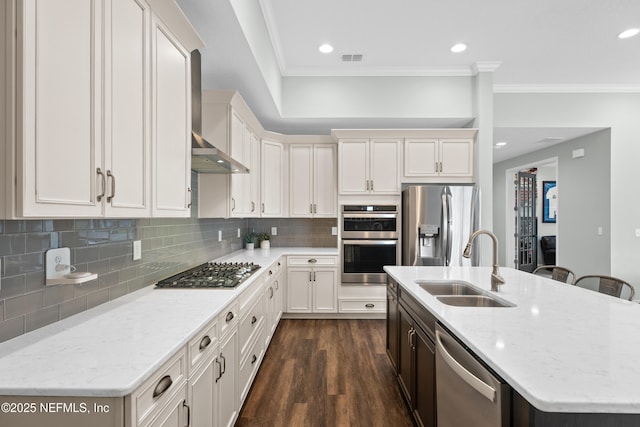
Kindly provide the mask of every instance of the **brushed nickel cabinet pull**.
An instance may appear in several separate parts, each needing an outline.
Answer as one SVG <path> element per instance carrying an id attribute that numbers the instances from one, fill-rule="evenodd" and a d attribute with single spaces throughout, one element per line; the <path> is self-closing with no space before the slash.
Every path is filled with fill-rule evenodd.
<path id="1" fill-rule="evenodd" d="M 106 181 L 104 173 L 100 170 L 102 169 L 98 167 L 96 171 L 97 175 L 101 177 L 102 185 L 102 191 L 101 193 L 97 195 L 97 201 L 100 202 L 105 195 L 106 189 Z"/>
<path id="2" fill-rule="evenodd" d="M 312 258 L 308 260 L 308 263 L 317 263 L 317 259 L 313 258 Z"/>
<path id="3" fill-rule="evenodd" d="M 233 197 L 231 198 L 232 204 L 231 211 L 235 211 L 236 205 L 235 199 Z"/>
<path id="4" fill-rule="evenodd" d="M 228 312 L 225 318 L 225 320 L 227 323 L 231 321 L 234 317 L 234 316 L 233 312 L 229 311 L 231 312 Z"/>
<path id="5" fill-rule="evenodd" d="M 222 376 L 222 365 L 218 359 L 217 356 L 214 361 L 218 366 L 218 375 L 215 379 L 216 384 L 220 379 Z"/>
<path id="6" fill-rule="evenodd" d="M 369 303 L 365 304 L 365 307 L 368 308 L 374 308 L 375 306 L 376 305 L 372 303 Z"/>
<path id="7" fill-rule="evenodd" d="M 111 178 L 111 195 L 107 197 L 106 201 L 108 202 L 106 203 L 110 203 L 111 201 L 115 196 L 115 185 L 116 187 L 115 176 L 111 173 L 110 169 L 109 171 L 108 169 L 106 174 L 108 178 Z"/>
<path id="8" fill-rule="evenodd" d="M 153 394 L 153 398 L 158 398 L 168 390 L 172 384 L 172 380 L 170 376 L 171 375 L 165 375 L 164 377 L 160 379 L 160 380 L 154 389 Z"/>
<path id="9" fill-rule="evenodd" d="M 251 212 L 255 212 L 255 203 L 256 202 L 252 201 L 251 200 L 252 206 Z"/>
<path id="10" fill-rule="evenodd" d="M 252 355 L 251 364 L 253 364 L 257 361 L 257 357 L 254 353 L 254 355 Z"/>
<path id="11" fill-rule="evenodd" d="M 193 195 L 192 190 L 189 186 L 187 189 L 189 200 L 187 204 L 187 208 L 191 208 L 192 204 Z"/>
<path id="12" fill-rule="evenodd" d="M 251 323 L 253 326 L 257 321 L 257 320 L 256 316 L 252 316 Z"/>
<path id="13" fill-rule="evenodd" d="M 190 408 L 186 401 L 187 400 L 183 400 L 183 407 L 186 409 L 187 413 L 187 422 L 185 427 L 189 427 L 191 425 L 190 421 L 191 415 Z"/>
<path id="14" fill-rule="evenodd" d="M 274 291 L 272 287 L 270 287 L 269 290 L 270 290 L 270 294 L 269 299 L 272 299 L 274 295 Z"/>
<path id="15" fill-rule="evenodd" d="M 207 335 L 203 337 L 199 345 L 199 350 L 202 351 L 208 347 L 211 343 L 212 342 L 210 337 Z"/>

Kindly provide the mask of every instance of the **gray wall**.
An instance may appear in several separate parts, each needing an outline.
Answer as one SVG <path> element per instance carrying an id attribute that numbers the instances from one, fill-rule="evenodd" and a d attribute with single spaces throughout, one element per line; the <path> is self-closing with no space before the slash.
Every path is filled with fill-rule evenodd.
<path id="1" fill-rule="evenodd" d="M 557 263 L 571 269 L 578 275 L 611 273 L 610 250 L 611 245 L 610 184 L 610 130 L 604 130 L 587 136 L 562 143 L 551 147 L 499 163 L 494 165 L 494 229 L 500 241 L 507 239 L 504 225 L 513 218 L 506 218 L 506 191 L 510 191 L 513 185 L 510 181 L 508 190 L 505 176 L 508 169 L 541 161 L 554 157 L 558 157 L 558 218 L 557 229 L 559 253 Z M 579 148 L 585 149 L 585 157 L 572 159 L 572 151 Z M 500 263 L 505 264 L 505 252 L 501 250 Z M 597 227 L 603 227 L 603 235 L 597 235 Z"/>
<path id="2" fill-rule="evenodd" d="M 640 93 L 496 93 L 494 99 L 495 112 L 494 123 L 496 127 L 594 127 L 611 129 L 611 152 L 610 159 L 602 159 L 596 167 L 610 167 L 611 179 L 609 187 L 611 220 L 609 224 L 611 243 L 609 254 L 612 274 L 627 280 L 640 287 L 640 270 L 637 263 L 640 258 L 640 239 L 635 236 L 635 229 L 640 227 L 640 197 L 635 196 L 632 186 L 637 180 L 638 161 L 640 152 Z M 589 192 L 593 190 L 585 185 L 584 190 Z"/>

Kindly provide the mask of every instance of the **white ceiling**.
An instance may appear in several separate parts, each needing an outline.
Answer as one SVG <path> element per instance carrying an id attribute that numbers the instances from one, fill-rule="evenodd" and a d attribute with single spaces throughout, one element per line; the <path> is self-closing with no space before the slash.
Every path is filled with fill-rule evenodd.
<path id="1" fill-rule="evenodd" d="M 495 63 L 494 84 L 496 92 L 523 91 L 640 91 L 640 35 L 623 41 L 615 36 L 627 28 L 640 26 L 640 0 L 543 0 L 529 1 L 507 0 L 315 0 L 259 0 L 282 76 L 449 76 L 472 75 L 475 63 Z M 380 119 L 343 119 L 336 125 L 325 119 L 289 119 L 281 117 L 238 22 L 229 0 L 177 0 L 208 46 L 202 52 L 203 88 L 238 89 L 267 129 L 290 133 L 327 133 L 330 127 L 380 127 Z M 509 139 L 509 149 L 494 150 L 495 161 L 549 146 L 539 140 L 550 137 L 576 138 L 596 129 L 535 130 L 495 129 L 495 141 Z M 396 126 L 390 118 L 385 124 L 389 127 L 421 126 L 419 121 L 399 120 Z M 454 54 L 449 51 L 450 45 L 465 42 L 469 47 L 464 53 Z M 362 62 L 341 62 L 342 54 L 363 54 Z M 320 54 L 317 47 L 326 41 L 336 47 L 332 54 Z"/>

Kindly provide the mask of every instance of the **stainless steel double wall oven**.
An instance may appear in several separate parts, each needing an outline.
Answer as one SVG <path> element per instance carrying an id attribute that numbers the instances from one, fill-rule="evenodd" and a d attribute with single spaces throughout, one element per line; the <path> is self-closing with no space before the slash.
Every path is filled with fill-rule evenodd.
<path id="1" fill-rule="evenodd" d="M 398 206 L 394 205 L 343 205 L 341 220 L 341 282 L 345 285 L 382 285 L 386 283 L 386 275 L 383 270 L 384 265 L 400 265 L 400 251 L 399 236 L 400 224 Z"/>

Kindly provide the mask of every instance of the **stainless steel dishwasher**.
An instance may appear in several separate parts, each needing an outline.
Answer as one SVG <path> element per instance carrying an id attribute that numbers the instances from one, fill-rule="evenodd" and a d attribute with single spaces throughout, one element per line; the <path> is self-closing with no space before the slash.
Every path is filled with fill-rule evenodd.
<path id="1" fill-rule="evenodd" d="M 436 377 L 437 423 L 438 427 L 451 427 L 472 426 L 476 427 L 507 426 L 510 422 L 510 387 L 494 375 L 485 367 L 460 343 L 439 325 L 436 325 Z"/>

